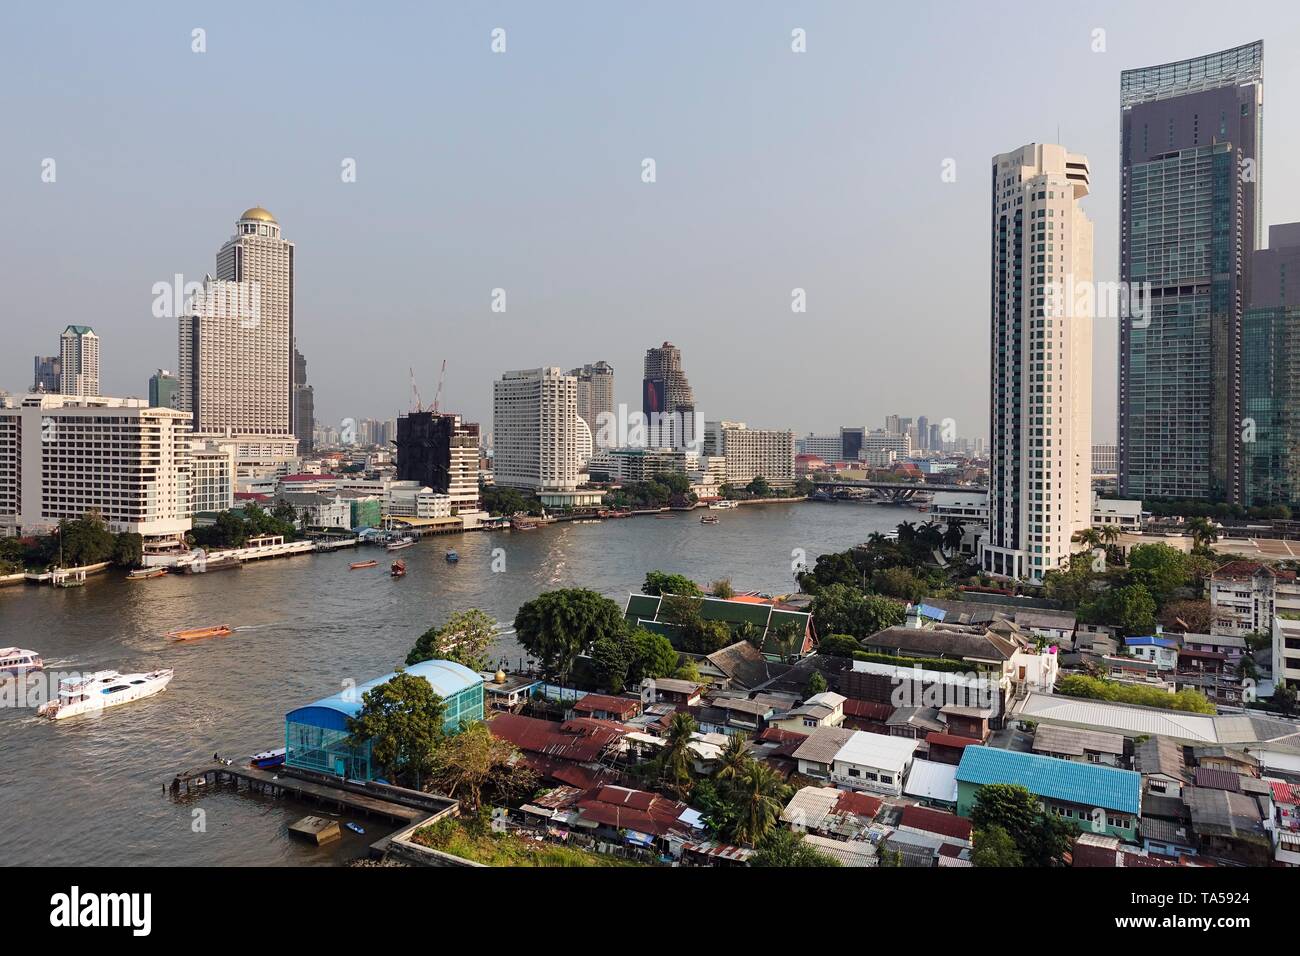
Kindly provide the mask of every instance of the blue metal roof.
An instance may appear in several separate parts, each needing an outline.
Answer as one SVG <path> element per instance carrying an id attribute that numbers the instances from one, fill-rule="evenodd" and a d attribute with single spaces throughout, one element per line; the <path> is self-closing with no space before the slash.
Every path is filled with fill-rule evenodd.
<path id="1" fill-rule="evenodd" d="M 1138 637 L 1131 637 L 1125 638 L 1125 646 L 1153 646 L 1171 649 L 1179 647 L 1176 641 L 1172 639 L 1156 636 L 1142 636 Z"/>
<path id="2" fill-rule="evenodd" d="M 946 617 L 946 611 L 923 603 L 918 605 L 919 613 L 924 616 L 939 621 L 944 621 Z"/>
<path id="3" fill-rule="evenodd" d="M 397 673 L 393 672 L 295 709 L 286 714 L 286 719 L 346 731 L 346 717 L 354 717 L 360 712 L 365 692 L 390 681 Z M 446 660 L 430 660 L 413 665 L 405 669 L 405 673 L 425 678 L 441 698 L 446 699 L 457 693 L 482 682 L 482 677 L 462 664 Z"/>
<path id="4" fill-rule="evenodd" d="M 1087 806 L 1119 811 L 1136 815 L 1140 812 L 1141 775 L 1133 771 L 981 746 L 967 746 L 958 767 L 957 781 L 976 785 L 999 784 L 1021 785 L 1035 795 Z"/>

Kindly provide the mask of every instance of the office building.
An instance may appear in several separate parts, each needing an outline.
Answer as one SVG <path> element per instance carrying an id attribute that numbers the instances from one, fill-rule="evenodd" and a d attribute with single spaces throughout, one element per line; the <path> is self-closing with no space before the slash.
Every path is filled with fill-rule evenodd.
<path id="1" fill-rule="evenodd" d="M 893 432 L 886 430 L 872 430 L 864 434 L 862 442 L 862 457 L 872 456 L 881 452 L 891 452 L 898 457 L 907 457 L 913 453 L 913 445 L 911 437 L 905 433 Z"/>
<path id="2" fill-rule="evenodd" d="M 1242 417 L 1240 368 L 1242 320 L 1250 256 L 1259 245 L 1262 124 L 1262 41 L 1199 57 L 1121 73 L 1121 193 L 1120 280 L 1129 297 L 1149 283 L 1144 313 L 1120 318 L 1118 398 L 1118 486 L 1123 497 L 1240 501 L 1244 493 L 1239 429 Z"/>
<path id="3" fill-rule="evenodd" d="M 865 438 L 867 430 L 864 426 L 850 427 L 840 426 L 840 448 L 838 461 L 855 461 L 859 459 L 865 447 Z"/>
<path id="4" fill-rule="evenodd" d="M 811 433 L 795 441 L 796 454 L 816 456 L 826 462 L 833 462 L 842 460 L 843 440 L 841 434 L 827 434 L 819 435 Z"/>
<path id="5" fill-rule="evenodd" d="M 304 355 L 298 350 L 295 343 L 293 351 L 294 359 L 293 397 L 293 426 L 300 454 L 309 455 L 314 451 L 314 433 L 315 427 L 313 386 L 309 385 L 307 375 L 307 362 Z"/>
<path id="6" fill-rule="evenodd" d="M 397 479 L 413 481 L 450 497 L 452 514 L 479 512 L 478 466 L 479 428 L 477 423 L 462 422 L 460 415 L 420 411 L 398 416 L 395 442 Z"/>
<path id="7" fill-rule="evenodd" d="M 1072 534 L 1089 525 L 1091 509 L 1092 300 L 1076 293 L 1093 280 L 1093 224 L 1079 205 L 1090 189 L 1088 159 L 1054 144 L 1031 144 L 993 158 L 991 357 L 992 371 L 990 416 L 992 439 L 989 497 L 989 533 L 979 544 L 982 570 L 1000 576 L 1040 582 L 1045 573 L 1069 563 Z"/>
<path id="8" fill-rule="evenodd" d="M 148 392 L 150 405 L 154 407 L 176 408 L 178 399 L 178 379 L 172 372 L 160 368 L 149 380 Z"/>
<path id="9" fill-rule="evenodd" d="M 1093 444 L 1092 449 L 1092 476 L 1115 476 L 1117 472 L 1117 446 L 1113 444 Z"/>
<path id="10" fill-rule="evenodd" d="M 49 533 L 63 519 L 80 519 L 91 511 L 100 514 L 111 532 L 134 532 L 143 536 L 146 553 L 178 547 L 190 526 L 190 435 L 186 413 L 151 406 L 143 399 L 34 394 L 0 409 L 0 535 Z"/>
<path id="11" fill-rule="evenodd" d="M 61 336 L 61 347 L 59 369 L 59 392 L 65 395 L 82 396 L 98 396 L 100 387 L 100 339 L 91 327 L 78 325 L 68 325 Z"/>
<path id="12" fill-rule="evenodd" d="M 612 447 L 617 444 L 615 432 L 616 428 L 614 394 L 614 368 L 603 360 L 571 370 L 569 374 L 577 379 L 577 414 L 584 422 L 592 435 L 594 448 Z M 600 426 L 605 423 L 604 435 Z"/>
<path id="13" fill-rule="evenodd" d="M 1300 223 L 1270 226 L 1268 248 L 1254 253 L 1250 273 L 1249 307 L 1244 313 L 1242 327 L 1242 463 L 1244 504 L 1255 506 L 1300 504 Z"/>
<path id="14" fill-rule="evenodd" d="M 493 426 L 495 482 L 499 485 L 535 491 L 571 491 L 577 488 L 579 468 L 577 432 L 577 379 L 555 367 L 505 372 L 494 384 L 494 419 Z"/>
<path id="15" fill-rule="evenodd" d="M 32 392 L 58 392 L 60 388 L 60 356 L 34 356 L 34 374 Z"/>

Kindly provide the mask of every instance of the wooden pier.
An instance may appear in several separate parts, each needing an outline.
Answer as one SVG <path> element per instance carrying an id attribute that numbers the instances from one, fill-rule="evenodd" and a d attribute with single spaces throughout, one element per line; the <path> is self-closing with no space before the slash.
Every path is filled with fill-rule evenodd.
<path id="1" fill-rule="evenodd" d="M 306 802 L 312 801 L 340 812 L 347 810 L 407 825 L 457 809 L 457 801 L 396 787 L 355 783 L 322 776 L 318 779 L 283 767 L 272 771 L 215 762 L 196 769 L 176 774 L 168 788 L 173 795 L 196 795 L 206 791 L 232 785 L 235 789 L 277 797 L 286 796 Z"/>

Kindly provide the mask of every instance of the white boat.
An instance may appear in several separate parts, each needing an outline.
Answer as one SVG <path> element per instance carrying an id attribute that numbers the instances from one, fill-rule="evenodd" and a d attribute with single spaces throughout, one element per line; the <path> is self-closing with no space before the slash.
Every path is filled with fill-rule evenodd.
<path id="1" fill-rule="evenodd" d="M 401 540 L 388 544 L 386 548 L 389 552 L 400 550 L 412 546 L 417 542 L 412 538 L 403 538 Z"/>
<path id="2" fill-rule="evenodd" d="M 0 648 L 0 677 L 10 676 L 21 677 L 29 673 L 42 670 L 43 662 L 40 656 L 34 651 L 14 647 Z"/>
<path id="3" fill-rule="evenodd" d="M 728 510 L 738 507 L 738 502 L 727 499 L 709 502 L 708 508 L 711 510 Z"/>
<path id="4" fill-rule="evenodd" d="M 97 712 L 106 708 L 128 703 L 155 695 L 163 691 L 174 675 L 174 669 L 164 669 L 145 673 L 122 674 L 114 670 L 99 671 L 93 674 L 60 680 L 58 698 L 41 706 L 36 713 L 53 719 L 61 719 Z"/>

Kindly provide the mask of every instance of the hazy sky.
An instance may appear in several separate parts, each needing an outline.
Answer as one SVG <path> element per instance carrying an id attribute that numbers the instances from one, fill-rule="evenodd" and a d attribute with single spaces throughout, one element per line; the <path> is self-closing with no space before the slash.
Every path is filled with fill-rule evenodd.
<path id="1" fill-rule="evenodd" d="M 864 423 L 879 427 L 887 413 L 955 418 L 960 435 L 984 435 L 988 401 L 989 158 L 1031 141 L 1059 141 L 1091 158 L 1097 279 L 1116 277 L 1119 71 L 1265 39 L 1264 223 L 1300 220 L 1300 191 L 1286 162 L 1300 151 L 1300 20 L 1293 2 L 958 3 L 560 2 L 546 3 L 73 3 L 5 4 L 0 14 L 0 208 L 9 222 L 1 239 L 0 388 L 28 388 L 34 353 L 54 353 L 65 323 L 91 323 L 102 337 L 103 393 L 144 395 L 153 369 L 176 366 L 176 323 L 151 317 L 154 282 L 202 278 L 244 207 L 266 205 L 296 245 L 296 321 L 321 421 L 394 415 L 410 406 L 409 366 L 428 402 L 447 359 L 444 407 L 490 423 L 492 380 L 501 370 L 606 360 L 615 366 L 618 398 L 638 408 L 643 350 L 668 339 L 679 345 L 703 415 L 807 432 Z M 1113 439 L 1116 328 L 1113 320 L 1096 323 L 1095 440 Z M 806 289 L 808 313 L 791 314 L 791 289 Z M 492 289 L 506 289 L 507 312 L 490 311 Z M 793 29 L 806 30 L 807 53 L 790 52 Z M 491 30 L 506 30 L 506 53 L 491 52 Z M 41 182 L 43 159 L 56 160 L 57 182 Z M 206 53 L 191 52 L 193 29 L 206 30 Z M 356 159 L 357 182 L 341 182 L 344 159 Z M 644 158 L 655 159 L 657 182 L 641 182 Z M 942 182 L 942 163 L 956 160 L 957 182 Z M 1095 28 L 1105 29 L 1105 52 L 1093 52 Z"/>

